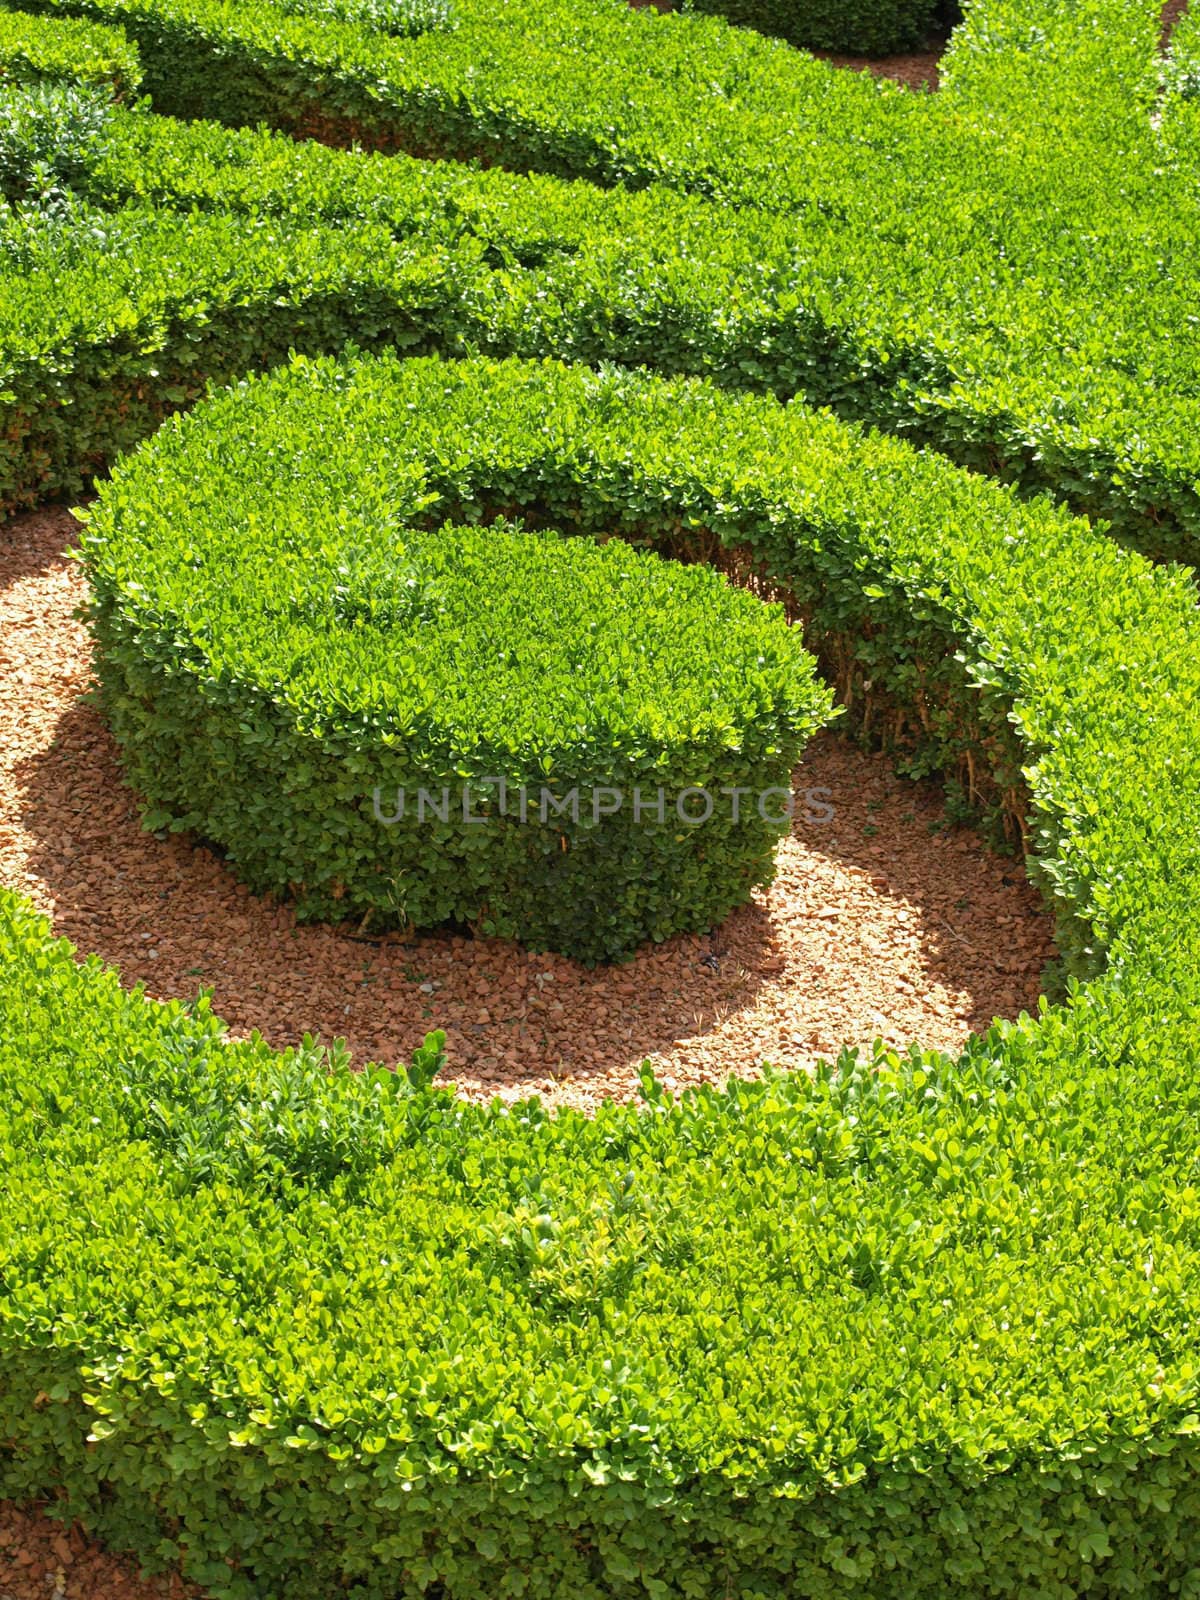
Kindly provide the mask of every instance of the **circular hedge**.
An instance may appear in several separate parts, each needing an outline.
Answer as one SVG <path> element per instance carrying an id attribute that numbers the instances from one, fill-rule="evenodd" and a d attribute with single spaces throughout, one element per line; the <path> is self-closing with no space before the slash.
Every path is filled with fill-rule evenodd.
<path id="1" fill-rule="evenodd" d="M 304 918 L 368 918 L 373 926 L 429 927 L 451 920 L 591 961 L 629 955 L 641 941 L 713 925 L 771 877 L 794 765 L 806 739 L 828 716 L 831 698 L 784 613 L 704 567 L 669 561 L 622 541 L 596 542 L 514 524 L 462 486 L 454 499 L 432 486 L 424 457 L 454 437 L 452 403 L 439 440 L 434 414 L 414 433 L 400 368 L 388 360 L 348 367 L 306 366 L 244 386 L 163 432 L 115 475 L 91 513 L 83 547 L 92 584 L 104 704 L 151 825 L 187 829 L 216 842 L 255 891 L 293 895 Z M 487 519 L 476 525 L 442 523 L 444 510 Z"/>

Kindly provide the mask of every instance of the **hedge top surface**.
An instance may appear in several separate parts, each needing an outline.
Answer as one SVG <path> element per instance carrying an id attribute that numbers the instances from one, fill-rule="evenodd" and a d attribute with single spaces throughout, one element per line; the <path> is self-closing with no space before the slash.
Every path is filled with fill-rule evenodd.
<path id="1" fill-rule="evenodd" d="M 770 576 L 791 588 L 820 634 L 849 637 L 862 674 L 905 699 L 925 698 L 931 770 L 951 767 L 971 737 L 984 738 L 990 762 L 1011 764 L 1015 724 L 1033 791 L 1039 865 L 1061 911 L 1066 956 L 1080 976 L 1096 971 L 1103 957 L 1174 968 L 1184 957 L 1180 935 L 1159 912 L 1200 860 L 1189 799 L 1200 759 L 1181 738 L 1178 718 L 1190 695 L 1195 605 L 1189 571 L 1135 561 L 1081 521 L 886 439 L 860 435 L 806 407 L 720 391 L 697 380 L 665 382 L 613 369 L 597 374 L 551 362 L 402 360 L 391 355 L 354 362 L 308 361 L 211 401 L 121 466 L 93 510 L 84 550 L 101 604 L 116 603 L 132 629 L 155 629 L 185 670 L 245 671 L 240 630 L 259 628 L 253 615 L 224 630 L 232 600 L 222 561 L 258 560 L 236 550 L 247 526 L 240 510 L 218 531 L 206 609 L 194 605 L 205 558 L 187 532 L 190 509 L 216 500 L 212 466 L 220 461 L 244 494 L 281 495 L 280 535 L 254 533 L 281 546 L 300 586 L 313 508 L 361 501 L 366 521 L 383 528 L 396 514 L 393 492 L 434 521 L 529 505 L 560 529 L 665 542 L 698 528 L 751 551 Z M 289 524 L 295 420 L 310 415 L 323 456 L 297 480 L 318 493 Z M 930 717 L 933 695 L 964 696 L 960 673 L 983 689 L 990 725 L 973 736 L 960 717 Z M 1150 614 L 1139 658 L 1153 664 L 1153 693 L 1130 696 L 1131 625 Z M 265 693 L 290 695 L 280 661 L 259 679 Z M 1173 783 L 1147 791 L 1145 772 L 1161 764 Z M 373 575 L 369 564 L 351 586 L 369 601 Z M 357 441 L 344 457 L 334 444 L 340 430 Z M 1089 613 L 1080 615 L 1080 573 L 1086 573 Z M 244 415 L 255 423 L 242 443 L 235 422 Z"/>
<path id="2" fill-rule="evenodd" d="M 138 88 L 142 77 L 138 51 L 119 26 L 108 26 L 83 20 L 43 18 L 5 10 L 0 11 L 0 81 L 54 81 L 109 88 L 117 95 L 130 95 Z"/>
<path id="3" fill-rule="evenodd" d="M 360 26 L 365 29 L 396 37 L 413 37 L 430 29 L 447 27 L 453 11 L 447 0 L 274 0 L 279 10 L 286 14 Z"/>
<path id="4" fill-rule="evenodd" d="M 441 486 L 479 470 L 446 431 L 437 436 L 442 453 L 431 466 L 420 458 L 436 434 L 408 398 L 403 364 L 384 358 L 342 370 L 310 365 L 216 398 L 199 417 L 180 418 L 117 469 L 89 518 L 82 545 L 94 585 L 143 633 L 166 643 L 178 666 L 219 689 L 233 681 L 288 712 L 301 730 L 398 742 L 478 765 L 527 768 L 545 756 L 646 759 L 650 751 L 677 746 L 756 750 L 812 725 L 815 665 L 778 605 L 767 604 L 708 567 L 669 561 L 619 540 L 603 543 L 510 526 L 434 527 Z M 550 430 L 569 430 L 570 418 L 555 416 Z"/>

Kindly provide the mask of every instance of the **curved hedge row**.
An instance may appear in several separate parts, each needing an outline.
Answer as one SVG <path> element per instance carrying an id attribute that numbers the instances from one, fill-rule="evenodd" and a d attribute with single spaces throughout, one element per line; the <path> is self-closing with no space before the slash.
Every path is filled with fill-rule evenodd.
<path id="1" fill-rule="evenodd" d="M 430 1089 L 437 1039 L 406 1076 L 352 1076 L 340 1060 L 221 1043 L 206 1006 L 156 1007 L 55 942 L 14 896 L 0 893 L 0 1160 L 0 1488 L 15 1495 L 58 1490 L 113 1541 L 186 1566 L 220 1597 L 577 1596 L 916 1597 L 1197 1595 L 1196 1345 L 1200 1224 L 1195 1176 L 1200 768 L 1195 592 L 1187 573 L 1151 568 L 1064 513 L 794 406 L 641 377 L 422 365 L 402 384 L 466 440 L 463 475 L 501 438 L 515 453 L 497 466 L 564 529 L 612 531 L 702 555 L 718 537 L 794 592 L 844 699 L 901 730 L 916 770 L 957 769 L 969 799 L 1027 822 L 1076 986 L 1067 1004 L 973 1040 L 960 1061 L 893 1058 L 671 1102 L 649 1083 L 646 1111 L 606 1107 L 595 1120 L 466 1107 Z M 1195 524 L 1194 172 L 1170 96 L 1151 125 L 1152 6 L 988 0 L 957 36 L 945 99 L 907 101 L 704 22 L 627 20 L 616 7 L 539 7 L 518 53 L 512 11 L 462 2 L 438 47 L 389 45 L 389 61 L 423 65 L 428 96 L 404 104 L 462 147 L 725 195 L 744 205 L 736 218 L 692 195 L 606 195 L 500 173 L 435 173 L 181 127 L 173 163 L 150 122 L 113 114 L 90 190 L 215 212 L 167 217 L 145 205 L 8 219 L 2 231 L 6 498 L 76 482 L 214 380 L 343 341 L 621 355 L 821 397 L 954 449 L 961 458 L 1118 511 L 1118 530 L 1167 549 Z M 319 51 L 258 81 L 264 106 L 327 91 L 335 118 L 363 105 L 371 70 L 339 77 Z M 216 104 L 220 55 L 195 41 L 173 61 Z M 1062 64 L 1097 76 L 1094 101 L 1073 77 L 1044 104 L 1021 91 Z M 572 450 L 543 439 L 547 401 L 574 408 Z M 326 223 L 312 227 L 276 192 L 296 177 Z M 689 219 L 676 247 L 654 228 L 655 209 Z M 172 53 L 164 42 L 150 66 L 156 94 Z M 779 225 L 745 202 L 791 210 Z"/>
<path id="2" fill-rule="evenodd" d="M 425 1088 L 437 1045 L 412 1077 L 323 1075 L 319 1060 L 218 1043 L 206 1008 L 156 1007 L 71 955 L 7 895 L 0 927 L 0 1050 L 6 1075 L 4 1228 L 0 1240 L 0 1485 L 9 1494 L 60 1486 L 108 1537 L 184 1565 L 224 1600 L 320 1593 L 533 1596 L 954 1596 L 1195 1594 L 1199 1507 L 1194 1329 L 1200 1299 L 1200 1206 L 1195 1181 L 1197 934 L 1200 673 L 1192 581 L 1120 550 L 1083 522 L 793 405 L 624 374 L 422 363 L 358 369 L 406 398 L 419 439 L 459 438 L 451 459 L 428 450 L 443 503 L 486 489 L 583 532 L 615 526 L 643 540 L 709 529 L 795 591 L 845 691 L 906 714 L 930 761 L 965 752 L 1005 790 L 1025 762 L 1038 855 L 1076 971 L 1107 967 L 1066 1006 L 976 1039 L 958 1064 L 915 1058 L 669 1100 L 651 1086 L 648 1110 L 608 1107 L 594 1119 L 471 1108 Z M 335 392 L 348 375 L 325 362 L 292 381 Z"/>
<path id="3" fill-rule="evenodd" d="M 0 278 L 8 404 L 0 481 L 6 504 L 79 486 L 81 464 L 97 467 L 149 430 L 172 400 L 196 393 L 197 370 L 219 381 L 285 356 L 289 345 L 323 350 L 346 338 L 455 349 L 619 359 L 792 393 L 799 389 L 842 412 L 936 444 L 961 461 L 1058 494 L 1111 520 L 1116 533 L 1155 554 L 1195 554 L 1200 527 L 1193 398 L 1188 392 L 1190 306 L 1156 303 L 1150 290 L 1117 298 L 1173 334 L 1144 348 L 1129 329 L 1096 323 L 1128 371 L 1104 377 L 1103 415 L 1079 422 L 1067 376 L 1052 419 L 1002 397 L 1003 376 L 982 371 L 968 384 L 961 370 L 975 359 L 956 331 L 936 336 L 908 314 L 910 338 L 897 343 L 886 324 L 902 312 L 908 290 L 890 271 L 870 286 L 871 250 L 837 297 L 829 297 L 787 220 L 743 213 L 732 222 L 715 208 L 682 196 L 601 194 L 551 180 L 451 171 L 398 159 L 369 161 L 257 134 L 184 127 L 116 110 L 91 155 L 93 199 L 139 198 L 117 216 L 85 214 L 72 234 L 23 237 L 19 271 Z M 147 209 L 148 200 L 190 210 L 176 219 Z M 249 214 L 195 218 L 192 207 Z"/>
<path id="4" fill-rule="evenodd" d="M 21 82 L 58 82 L 108 88 L 117 96 L 130 96 L 138 89 L 142 76 L 137 50 L 120 27 L 108 27 L 80 20 L 42 18 L 4 11 L 0 13 L 0 83 Z"/>
<path id="5" fill-rule="evenodd" d="M 572 164 L 602 156 L 615 131 L 604 99 L 633 87 L 637 112 L 668 125 L 667 107 L 653 104 L 659 74 L 645 56 L 649 21 L 601 0 L 574 7 L 565 0 L 541 0 L 518 7 L 481 0 L 456 0 L 450 11 L 453 27 L 423 38 L 394 38 L 320 14 L 319 3 L 301 0 L 291 13 L 269 0 L 229 6 L 221 0 L 18 0 L 18 9 L 45 15 L 83 16 L 124 26 L 139 46 L 149 88 L 158 109 L 171 115 L 212 117 L 229 122 L 271 121 L 293 129 L 314 122 L 329 129 L 350 118 L 382 141 L 403 141 L 438 154 L 458 154 L 486 122 L 498 151 L 515 164 L 540 166 L 546 161 Z M 689 19 L 682 29 L 669 17 L 667 52 L 677 70 L 715 62 L 718 48 L 729 56 L 721 77 L 786 54 L 781 46 L 713 19 Z M 566 113 L 552 129 L 546 113 L 557 101 Z M 607 67 L 609 82 L 589 84 L 590 71 Z"/>
<path id="6" fill-rule="evenodd" d="M 486 460 L 465 458 L 456 417 L 491 374 L 382 362 L 352 370 L 310 368 L 240 389 L 159 435 L 105 484 L 82 543 L 92 590 L 104 706 L 153 826 L 190 830 L 216 842 L 255 891 L 292 895 L 302 917 L 421 929 L 452 920 L 589 961 L 628 957 L 642 941 L 711 927 L 774 875 L 774 849 L 790 815 L 790 776 L 806 739 L 828 716 L 831 698 L 783 613 L 705 567 L 665 561 L 648 552 L 507 527 L 430 527 L 429 517 L 476 515 L 483 488 L 496 508 L 536 500 L 537 482 L 496 475 L 501 461 L 518 474 L 531 398 L 508 419 L 494 406 Z M 568 415 L 548 378 L 545 402 L 552 438 Z"/>
<path id="7" fill-rule="evenodd" d="M 539 0 L 537 38 L 504 7 L 464 12 L 457 32 L 409 42 L 355 39 L 350 58 L 328 29 L 306 33 L 273 78 L 268 103 L 241 109 L 291 127 L 307 96 L 320 95 L 328 119 L 409 119 L 412 144 L 588 178 L 657 186 L 645 197 L 496 172 L 441 175 L 429 163 L 365 161 L 244 132 L 233 136 L 121 113 L 97 148 L 87 193 L 106 206 L 149 195 L 159 204 L 285 213 L 299 221 L 360 215 L 413 236 L 428 227 L 470 231 L 494 266 L 538 265 L 540 282 L 494 277 L 481 333 L 495 351 L 622 358 L 795 393 L 942 450 L 963 464 L 1059 496 L 1153 553 L 1195 557 L 1200 526 L 1193 188 L 1152 127 L 1157 25 L 1151 0 L 1092 0 L 1085 6 L 992 0 L 955 35 L 945 95 L 915 98 L 691 18 L 649 21 L 607 4 L 564 8 Z M 208 51 L 172 47 L 148 80 L 165 106 L 180 69 L 197 75 L 190 109 L 212 114 L 237 84 L 237 53 L 218 28 Z M 264 50 L 280 37 L 250 11 L 203 3 L 209 26 L 249 30 Z M 177 18 L 202 0 L 114 0 L 104 16 Z M 481 338 L 475 297 L 456 330 L 465 341 Z"/>

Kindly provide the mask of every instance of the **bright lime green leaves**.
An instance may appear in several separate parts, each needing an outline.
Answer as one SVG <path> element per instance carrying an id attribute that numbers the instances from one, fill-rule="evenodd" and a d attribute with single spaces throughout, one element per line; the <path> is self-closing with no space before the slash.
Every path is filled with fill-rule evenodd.
<path id="1" fill-rule="evenodd" d="M 121 469 L 92 514 L 84 547 L 98 599 L 97 624 L 107 708 L 153 823 L 186 827 L 219 843 L 255 888 L 295 895 L 304 914 L 421 928 L 451 920 L 593 960 L 630 954 L 642 940 L 711 926 L 773 874 L 773 850 L 790 811 L 790 775 L 806 738 L 828 715 L 831 698 L 785 616 L 705 566 L 684 566 L 622 542 L 564 537 L 549 524 L 577 476 L 594 497 L 598 485 L 564 428 L 570 397 L 588 407 L 587 387 L 568 371 L 381 362 L 353 368 L 322 364 L 237 390 L 169 429 Z M 588 533 L 623 532 L 631 508 L 614 497 L 610 513 L 594 510 Z M 494 519 L 513 508 L 531 515 L 528 531 Z M 530 408 L 546 408 L 546 428 L 529 431 Z M 440 526 L 444 515 L 488 525 Z"/>

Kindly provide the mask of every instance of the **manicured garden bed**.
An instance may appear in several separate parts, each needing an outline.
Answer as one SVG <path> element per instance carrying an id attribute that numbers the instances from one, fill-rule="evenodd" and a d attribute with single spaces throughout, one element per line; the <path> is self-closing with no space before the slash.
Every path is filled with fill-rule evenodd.
<path id="1" fill-rule="evenodd" d="M 1156 6 L 1136 0 L 978 0 L 951 39 L 938 95 L 908 95 L 712 17 L 634 13 L 604 0 L 459 0 L 446 10 L 177 0 L 33 0 L 0 16 L 2 499 L 7 510 L 99 488 L 82 540 L 107 713 L 152 823 L 207 832 L 253 882 L 318 913 L 376 911 L 362 811 L 322 767 L 316 813 L 266 803 L 334 730 L 359 791 L 396 774 L 479 782 L 502 753 L 515 780 L 555 753 L 599 783 L 625 766 L 751 784 L 785 775 L 829 704 L 806 664 L 811 650 L 853 727 L 917 779 L 938 775 L 959 814 L 1022 855 L 1054 914 L 1063 976 L 1052 1000 L 972 1036 L 960 1053 L 887 1049 L 674 1097 L 647 1069 L 641 1101 L 581 1111 L 456 1097 L 436 1011 L 408 1069 L 351 1071 L 342 1052 L 227 1039 L 205 999 L 160 1004 L 66 944 L 18 893 L 0 889 L 0 1159 L 0 1492 L 55 1501 L 116 1547 L 180 1570 L 220 1600 L 313 1596 L 866 1597 L 1194 1596 L 1200 1584 L 1195 1327 L 1200 1295 L 1196 1173 L 1200 709 L 1193 555 L 1198 533 L 1194 36 L 1185 20 L 1164 66 Z M 430 855 L 428 919 L 450 915 L 599 958 L 720 916 L 770 870 L 764 840 L 688 836 L 627 877 L 630 837 L 582 878 L 521 877 L 501 845 L 478 872 L 457 833 Z M 519 653 L 537 656 L 546 697 L 520 676 Z M 669 689 L 662 645 L 695 669 Z M 310 130 L 378 152 L 302 143 Z"/>

